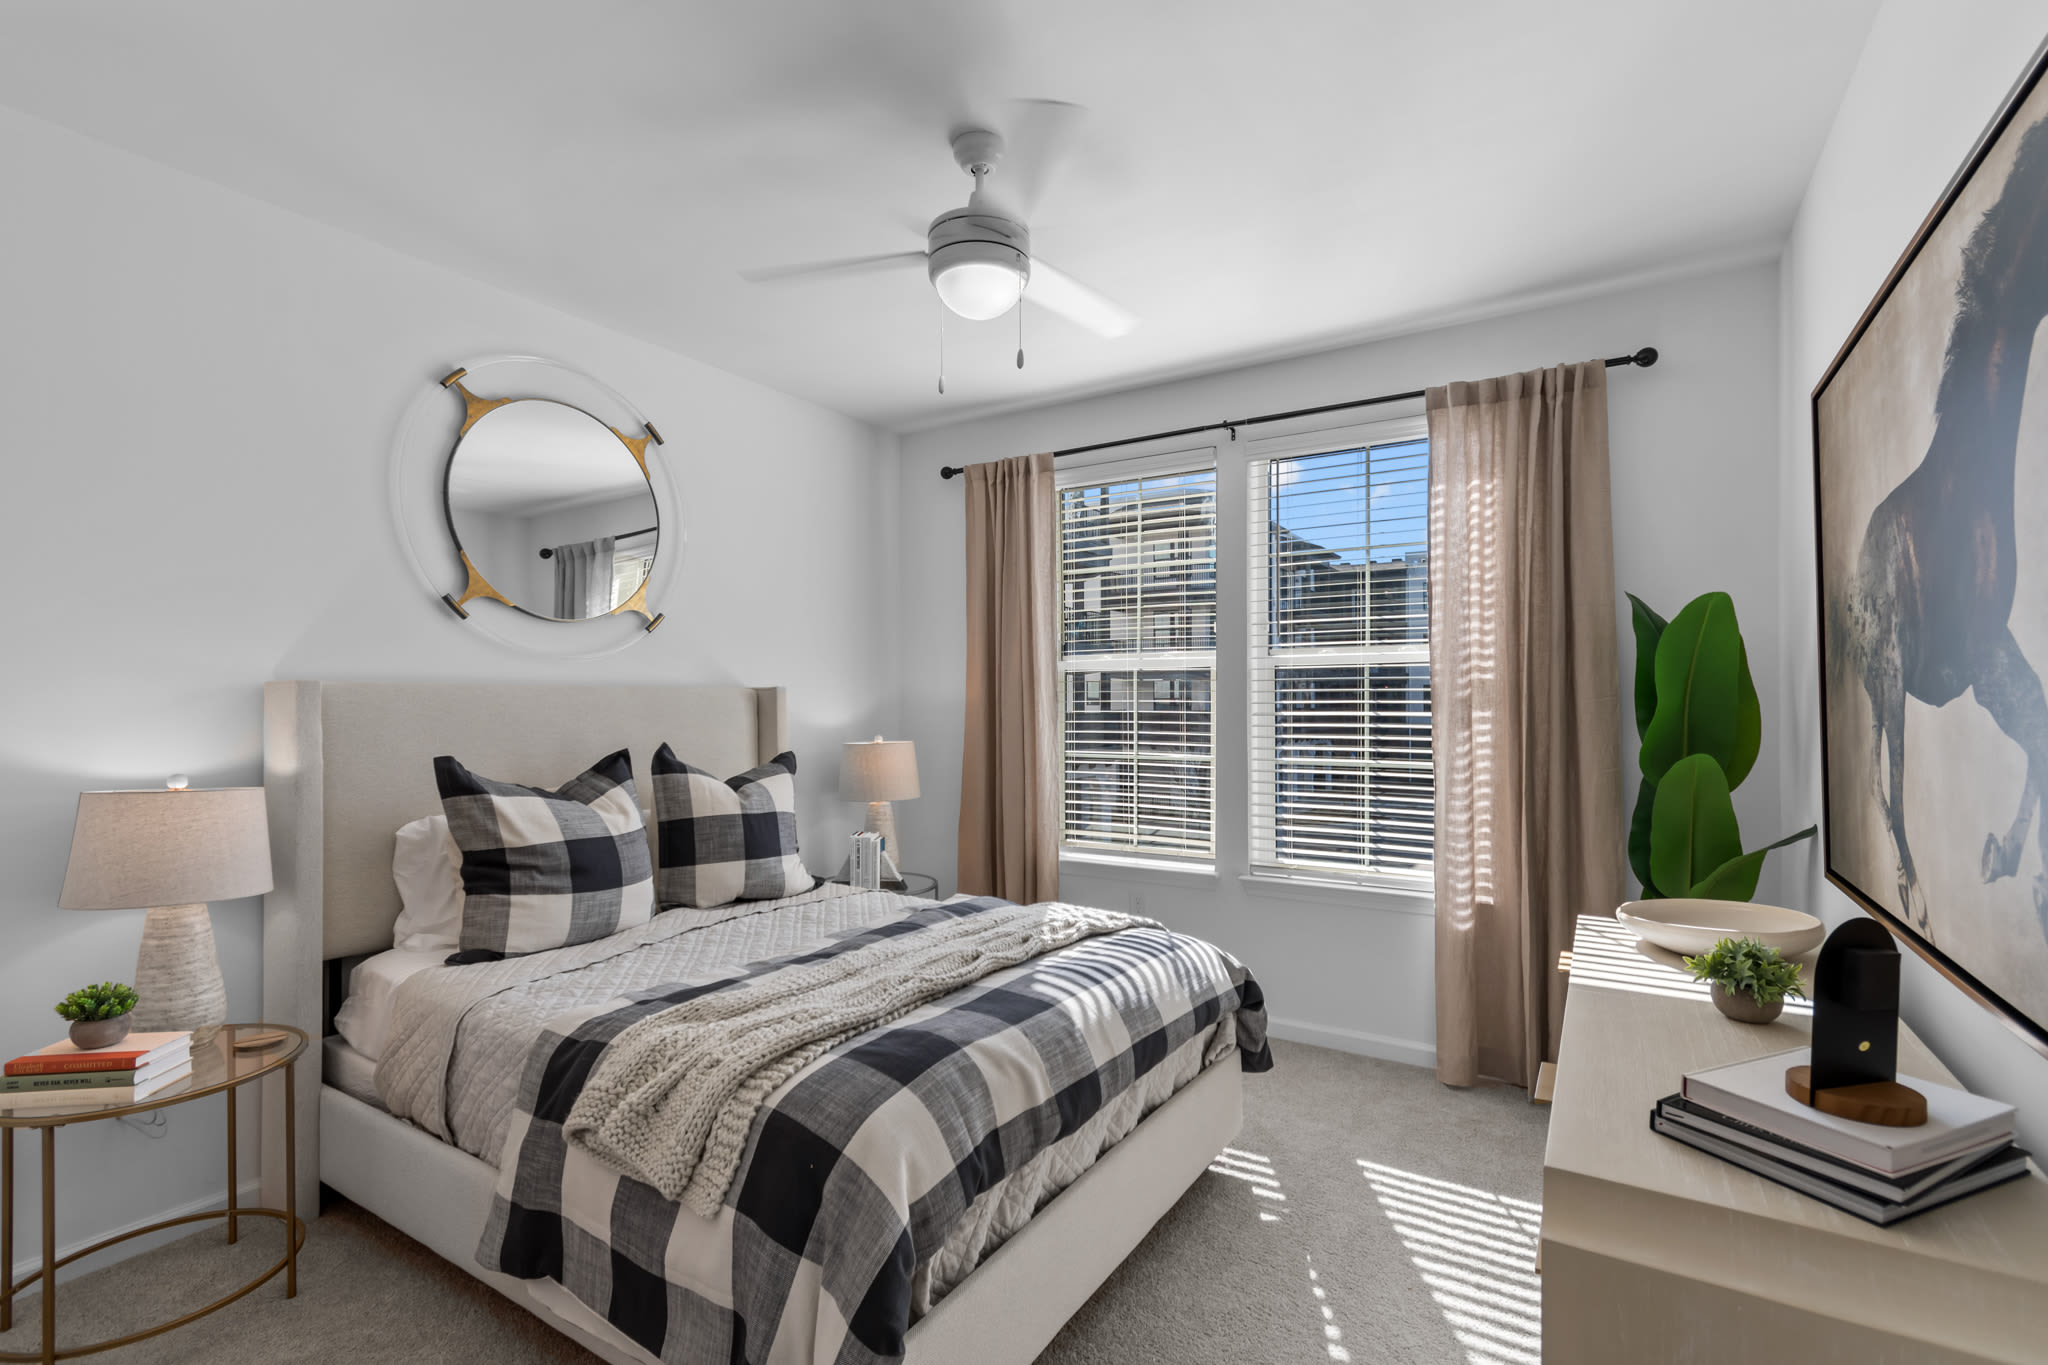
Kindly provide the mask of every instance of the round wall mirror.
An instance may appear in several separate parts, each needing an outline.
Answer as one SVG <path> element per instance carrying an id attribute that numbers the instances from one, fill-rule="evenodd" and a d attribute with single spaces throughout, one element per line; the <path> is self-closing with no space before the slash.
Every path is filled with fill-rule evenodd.
<path id="1" fill-rule="evenodd" d="M 445 467 L 444 496 L 447 523 L 470 579 L 461 596 L 445 599 L 459 612 L 477 598 L 491 598 L 526 614 L 554 621 L 583 621 L 629 611 L 641 614 L 651 630 L 660 618 L 646 606 L 645 593 L 660 543 L 659 512 L 645 463 L 647 443 L 660 439 L 650 426 L 644 436 L 629 437 L 576 406 L 544 398 L 478 398 L 462 386 L 459 373 L 445 381 L 465 403 L 465 420 Z"/>

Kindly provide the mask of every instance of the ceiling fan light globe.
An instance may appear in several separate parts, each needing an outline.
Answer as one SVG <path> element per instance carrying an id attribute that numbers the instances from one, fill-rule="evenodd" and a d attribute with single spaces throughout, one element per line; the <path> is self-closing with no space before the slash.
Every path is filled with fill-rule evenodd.
<path id="1" fill-rule="evenodd" d="M 983 242 L 964 242 L 945 246 L 931 254 L 930 278 L 941 300 L 951 311 L 968 320 L 985 321 L 1001 316 L 1019 303 L 1028 275 L 1028 258 L 1008 246 Z"/>

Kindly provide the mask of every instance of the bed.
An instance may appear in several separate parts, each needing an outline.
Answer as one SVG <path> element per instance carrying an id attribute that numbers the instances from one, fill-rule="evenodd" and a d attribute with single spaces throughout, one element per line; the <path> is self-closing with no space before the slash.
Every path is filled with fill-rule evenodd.
<path id="1" fill-rule="evenodd" d="M 492 1134 L 429 1131 L 435 1124 L 397 1117 L 380 1100 L 376 1067 L 330 1031 L 339 965 L 389 948 L 399 903 L 389 870 L 394 829 L 437 808 L 429 757 L 448 752 L 508 780 L 551 785 L 623 741 L 643 773 L 647 756 L 665 740 L 716 772 L 740 772 L 788 748 L 787 701 L 781 688 L 643 686 L 276 682 L 265 687 L 265 765 L 277 886 L 264 911 L 264 1016 L 330 1037 L 310 1060 L 324 1083 L 298 1087 L 300 1207 L 315 1207 L 322 1183 L 397 1227 L 608 1361 L 641 1365 L 656 1357 L 553 1280 L 519 1278 L 485 1269 L 477 1260 L 502 1175 Z M 904 1360 L 1030 1362 L 1236 1133 L 1242 1119 L 1239 1066 L 1209 1063 L 1148 1103 L 1144 1117 L 985 1256 L 960 1271 L 902 1338 Z M 282 1198 L 282 1096 L 271 1096 L 261 1129 L 265 1197 Z M 839 888 L 824 889 L 778 915 L 838 916 L 855 931 L 864 909 Z M 517 985 L 542 1000 L 588 965 L 580 960 Z M 727 953 L 754 951 L 739 909 Z M 500 1101 L 487 1097 L 468 1102 L 480 1114 Z M 912 905 L 891 913 L 941 914 Z M 413 1033 L 434 1031 L 412 1018 Z"/>

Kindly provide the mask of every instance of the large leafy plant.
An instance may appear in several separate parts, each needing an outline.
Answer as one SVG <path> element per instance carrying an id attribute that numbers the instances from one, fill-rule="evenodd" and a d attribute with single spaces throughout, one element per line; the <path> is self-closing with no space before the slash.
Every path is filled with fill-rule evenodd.
<path id="1" fill-rule="evenodd" d="M 1642 779 L 1631 822 L 1627 852 L 1645 898 L 1690 897 L 1744 901 L 1752 899 L 1767 852 L 1815 835 L 1813 826 L 1759 849 L 1745 852 L 1730 793 L 1749 775 L 1761 748 L 1761 714 L 1731 596 L 1712 591 L 1691 601 L 1669 623 L 1630 593 L 1637 650 L 1634 697 Z"/>

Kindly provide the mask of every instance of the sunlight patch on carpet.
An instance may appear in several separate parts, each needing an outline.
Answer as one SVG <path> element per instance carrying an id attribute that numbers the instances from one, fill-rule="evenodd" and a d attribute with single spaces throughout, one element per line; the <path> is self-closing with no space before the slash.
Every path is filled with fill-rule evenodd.
<path id="1" fill-rule="evenodd" d="M 1208 1171 L 1241 1182 L 1253 1197 L 1261 1224 L 1277 1224 L 1285 1221 L 1287 1200 L 1275 1167 L 1268 1157 L 1227 1146 L 1208 1167 Z M 1311 1298 L 1318 1315 L 1322 1342 L 1328 1359 L 1340 1365 L 1347 1365 L 1354 1359 L 1347 1347 L 1326 1287 L 1322 1284 L 1312 1256 L 1303 1253 Z"/>
<path id="2" fill-rule="evenodd" d="M 1287 1202 L 1276 1173 L 1269 1159 L 1263 1156 L 1226 1147 L 1207 1168 L 1212 1173 L 1226 1176 L 1245 1183 L 1253 1195 L 1274 1206 Z M 1269 1223 L 1282 1221 L 1276 1210 L 1261 1208 L 1259 1221 Z"/>
<path id="3" fill-rule="evenodd" d="M 1540 1235 L 1541 1205 L 1359 1159 L 1358 1163 L 1384 1215 L 1389 1219 L 1470 1365 L 1541 1365 L 1541 1299 L 1535 1259 Z"/>

